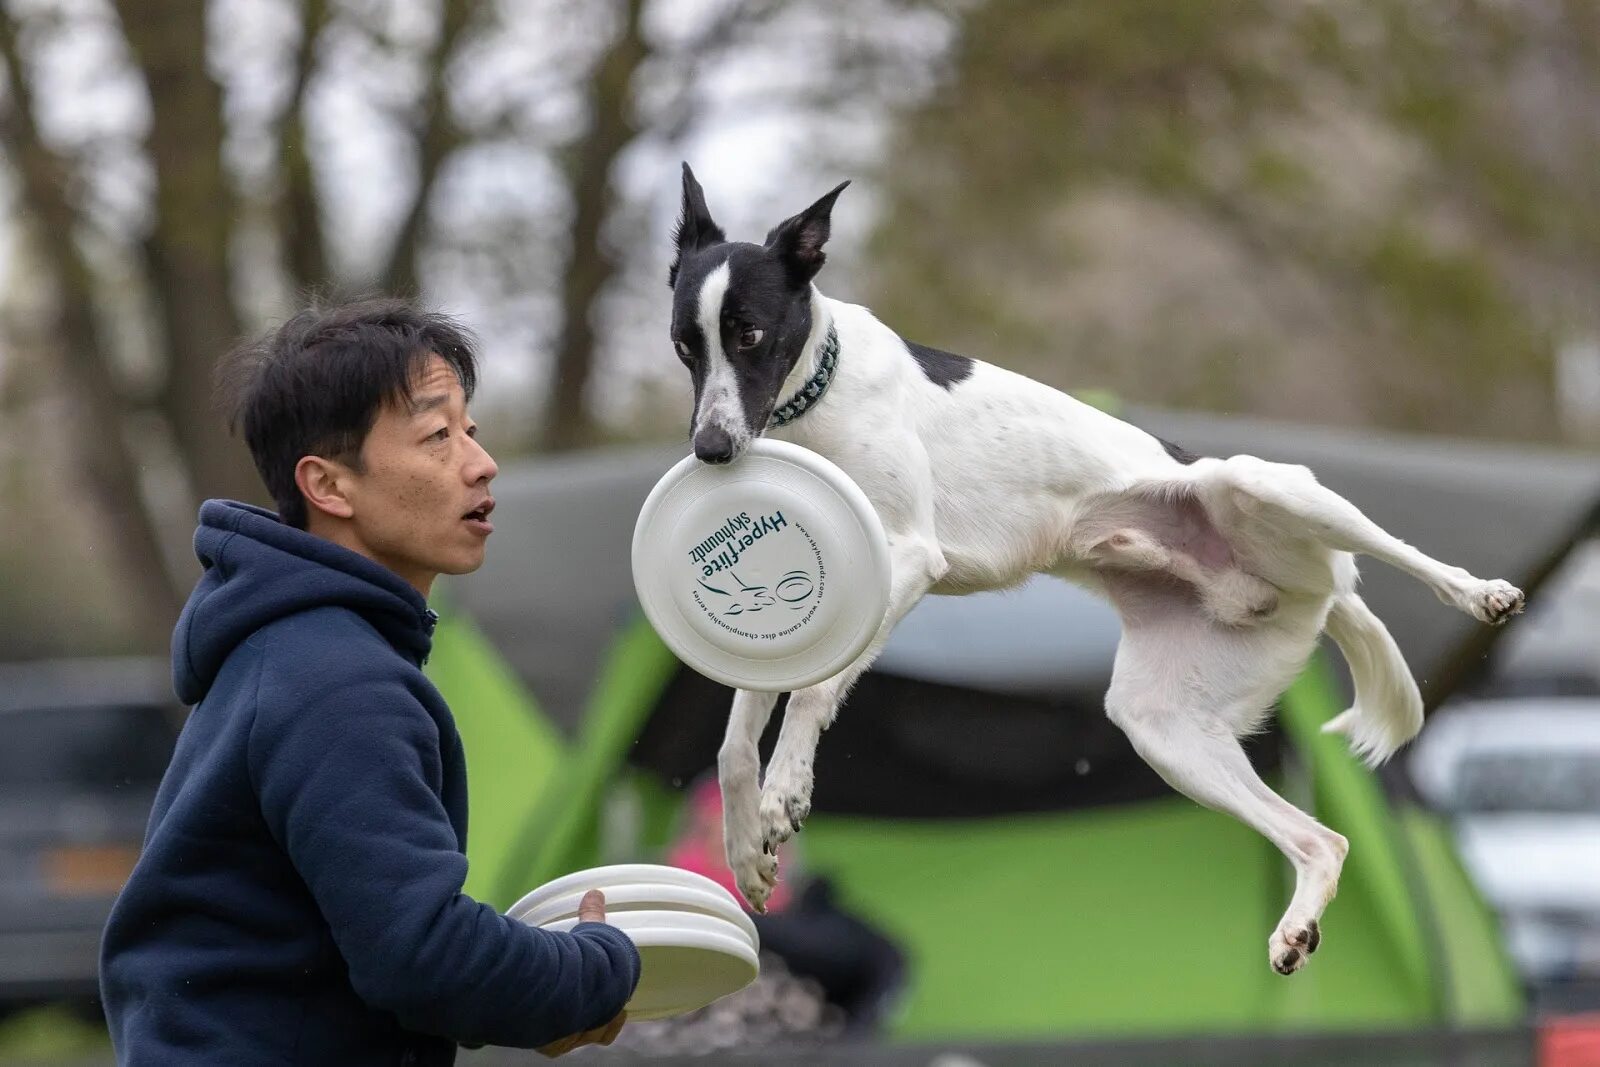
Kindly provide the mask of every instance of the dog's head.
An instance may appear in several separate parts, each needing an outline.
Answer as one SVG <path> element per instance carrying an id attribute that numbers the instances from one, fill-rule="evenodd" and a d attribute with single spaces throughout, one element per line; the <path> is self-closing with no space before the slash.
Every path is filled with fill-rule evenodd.
<path id="1" fill-rule="evenodd" d="M 704 462 L 723 463 L 733 460 L 764 430 L 786 381 L 801 357 L 812 328 L 811 304 L 812 280 L 823 265 L 833 203 L 848 182 L 842 183 L 805 210 L 772 228 L 763 245 L 728 241 L 707 210 L 703 190 L 687 164 L 683 166 L 683 206 L 675 237 L 676 255 L 667 279 L 674 293 L 671 335 L 675 350 L 692 375 L 695 398 L 691 429 L 695 455 Z"/>

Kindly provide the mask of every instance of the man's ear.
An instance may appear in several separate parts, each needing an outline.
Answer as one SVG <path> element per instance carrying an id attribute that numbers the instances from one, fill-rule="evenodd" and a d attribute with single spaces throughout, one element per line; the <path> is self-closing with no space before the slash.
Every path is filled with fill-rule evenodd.
<path id="1" fill-rule="evenodd" d="M 726 240 L 724 232 L 713 220 L 706 205 L 703 190 L 685 161 L 682 166 L 683 187 L 681 212 L 674 235 L 675 257 L 669 271 L 669 287 L 674 287 L 681 262 L 685 255 Z"/>
<path id="2" fill-rule="evenodd" d="M 354 508 L 348 496 L 350 470 L 342 464 L 323 457 L 307 455 L 301 458 L 295 468 L 296 484 L 307 502 L 308 512 L 316 511 L 335 518 L 348 519 L 353 516 Z"/>
<path id="3" fill-rule="evenodd" d="M 831 232 L 831 211 L 838 196 L 850 183 L 846 180 L 802 212 L 782 222 L 769 233 L 766 240 L 766 247 L 779 255 L 789 272 L 791 278 L 798 284 L 809 283 L 821 268 L 826 258 L 822 249 Z"/>

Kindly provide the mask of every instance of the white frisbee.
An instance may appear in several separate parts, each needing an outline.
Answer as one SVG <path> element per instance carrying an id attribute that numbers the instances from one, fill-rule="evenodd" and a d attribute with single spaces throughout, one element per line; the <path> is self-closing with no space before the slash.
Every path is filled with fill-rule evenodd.
<path id="1" fill-rule="evenodd" d="M 640 953 L 641 971 L 640 980 L 626 1007 L 630 1021 L 664 1018 L 697 1010 L 748 985 L 759 975 L 759 943 L 730 921 L 707 915 L 675 911 L 626 911 L 607 915 L 607 923 L 625 932 Z M 568 932 L 579 923 L 574 917 L 541 924 L 543 929 Z"/>
<path id="2" fill-rule="evenodd" d="M 759 937 L 752 921 L 740 906 L 728 894 L 709 892 L 702 889 L 658 883 L 624 883 L 603 888 L 607 917 L 642 911 L 673 910 L 717 917 L 734 923 L 757 944 Z M 507 916 L 528 924 L 544 926 L 555 921 L 576 918 L 584 892 L 573 892 L 521 910 L 514 907 Z"/>
<path id="3" fill-rule="evenodd" d="M 613 914 L 608 910 L 604 922 L 626 932 L 643 929 L 670 929 L 687 930 L 732 937 L 746 944 L 754 951 L 759 951 L 759 938 L 752 932 L 748 932 L 728 919 L 716 916 L 670 909 L 622 911 Z M 538 924 L 542 929 L 569 932 L 582 921 L 575 916 Z"/>
<path id="4" fill-rule="evenodd" d="M 636 522 L 632 547 L 633 577 L 638 598 L 648 620 L 670 650 L 689 667 L 722 684 L 753 691 L 786 692 L 818 683 L 846 668 L 871 642 L 888 608 L 891 572 L 888 544 L 879 518 L 861 489 L 838 467 L 816 453 L 788 442 L 757 438 L 741 458 L 727 465 L 704 464 L 689 455 L 665 474 L 649 494 Z"/>
<path id="5" fill-rule="evenodd" d="M 591 889 L 606 890 L 610 887 L 635 884 L 677 886 L 700 890 L 724 898 L 737 908 L 738 903 L 730 892 L 717 882 L 696 872 L 669 865 L 641 863 L 607 865 L 577 871 L 556 878 L 531 890 L 511 906 L 505 914 L 516 919 L 551 901 L 572 894 L 580 895 Z"/>

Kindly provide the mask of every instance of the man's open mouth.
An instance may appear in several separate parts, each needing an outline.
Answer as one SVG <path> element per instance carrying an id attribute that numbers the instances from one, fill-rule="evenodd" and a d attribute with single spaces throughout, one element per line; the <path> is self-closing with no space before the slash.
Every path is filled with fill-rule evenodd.
<path id="1" fill-rule="evenodd" d="M 463 515 L 462 519 L 481 532 L 492 532 L 493 528 L 488 517 L 495 507 L 495 501 L 491 498 Z"/>

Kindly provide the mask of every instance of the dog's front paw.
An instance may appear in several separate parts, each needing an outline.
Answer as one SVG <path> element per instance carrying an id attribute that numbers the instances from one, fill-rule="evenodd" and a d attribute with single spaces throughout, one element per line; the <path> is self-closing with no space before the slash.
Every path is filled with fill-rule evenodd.
<path id="1" fill-rule="evenodd" d="M 769 783 L 762 793 L 759 811 L 759 817 L 764 850 L 776 856 L 779 846 L 802 828 L 810 810 L 809 789 L 785 785 L 783 780 L 779 779 Z"/>
<path id="2" fill-rule="evenodd" d="M 776 885 L 778 872 L 777 854 L 763 851 L 759 846 L 752 846 L 729 857 L 729 862 L 740 893 L 755 911 L 765 913 L 767 901 Z"/>
<path id="3" fill-rule="evenodd" d="M 1525 604 L 1524 595 L 1520 589 L 1503 580 L 1498 579 L 1479 582 L 1465 594 L 1460 606 L 1481 621 L 1493 625 L 1501 625 L 1514 615 L 1523 611 Z"/>
<path id="4" fill-rule="evenodd" d="M 1280 925 L 1269 940 L 1269 961 L 1275 972 L 1286 976 L 1294 973 L 1303 967 L 1309 957 L 1319 947 L 1321 937 L 1318 922 L 1314 918 L 1302 924 Z"/>

